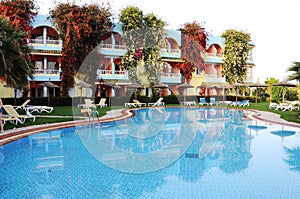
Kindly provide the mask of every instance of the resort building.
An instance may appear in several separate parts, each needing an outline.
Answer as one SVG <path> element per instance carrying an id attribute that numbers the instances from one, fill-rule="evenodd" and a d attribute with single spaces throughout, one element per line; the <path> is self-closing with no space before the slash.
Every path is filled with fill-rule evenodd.
<path id="1" fill-rule="evenodd" d="M 59 96 L 59 87 L 61 83 L 61 79 L 60 75 L 62 70 L 61 63 L 62 41 L 59 36 L 59 32 L 45 15 L 37 15 L 32 25 L 33 29 L 31 36 L 28 40 L 28 45 L 32 48 L 31 57 L 32 62 L 35 66 L 34 79 L 29 81 L 30 92 L 28 97 L 36 97 Z M 126 47 L 120 24 L 115 24 L 109 36 L 98 45 L 98 50 L 100 58 L 100 63 L 99 67 L 95 73 L 97 73 L 97 80 L 94 82 L 99 84 L 104 81 L 113 81 L 117 82 L 118 88 L 114 88 L 110 85 L 104 83 L 101 89 L 101 96 L 121 96 L 125 94 L 125 88 L 130 81 L 128 72 L 121 67 L 121 60 L 126 52 Z M 213 87 L 207 85 L 218 85 L 226 82 L 226 77 L 221 74 L 223 60 L 222 59 L 224 47 L 224 38 L 217 36 L 209 36 L 206 51 L 204 56 L 205 64 L 204 70 L 200 70 L 196 69 L 193 75 L 190 84 L 194 87 L 187 90 L 187 95 L 197 95 L 205 93 L 207 95 L 222 95 L 223 88 Z M 169 89 L 164 89 L 162 95 L 174 94 L 178 94 L 178 85 L 185 83 L 185 81 L 176 65 L 177 63 L 182 62 L 181 55 L 181 32 L 174 30 L 167 30 L 165 41 L 165 46 L 161 47 L 160 55 L 164 63 L 164 66 L 161 74 L 158 74 L 161 83 L 167 85 Z M 252 82 L 252 69 L 254 66 L 251 47 L 247 62 L 248 66 L 248 73 L 245 82 Z M 0 89 L 4 92 L 0 92 L 0 97 L 12 97 L 16 93 L 8 88 Z M 81 95 L 78 88 L 74 87 L 69 92 L 71 97 Z M 92 97 L 92 90 L 89 87 L 82 92 L 84 97 Z M 49 81 L 58 86 L 56 88 L 48 88 L 42 84 Z M 145 95 L 149 95 L 150 91 L 146 89 Z M 0 83 L 0 86 L 3 87 L 4 83 Z M 255 45 L 248 44 L 252 47 Z"/>

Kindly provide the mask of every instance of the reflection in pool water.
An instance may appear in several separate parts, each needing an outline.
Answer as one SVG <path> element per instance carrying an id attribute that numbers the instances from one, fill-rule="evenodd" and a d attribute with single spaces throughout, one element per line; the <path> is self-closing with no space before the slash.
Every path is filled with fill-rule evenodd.
<path id="1" fill-rule="evenodd" d="M 136 110 L 136 116 L 124 120 L 94 125 L 89 125 L 35 134 L 0 147 L 0 198 L 297 198 L 300 194 L 299 186 L 300 172 L 300 146 L 299 129 L 285 126 L 271 125 L 256 121 L 247 120 L 244 116 L 245 112 L 238 110 L 211 108 L 159 108 Z M 284 134 L 285 130 L 294 134 Z M 271 133 L 280 130 L 281 134 Z"/>

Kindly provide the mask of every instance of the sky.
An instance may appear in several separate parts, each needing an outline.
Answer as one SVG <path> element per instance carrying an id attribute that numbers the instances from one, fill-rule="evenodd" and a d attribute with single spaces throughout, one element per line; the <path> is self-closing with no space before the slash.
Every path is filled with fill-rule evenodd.
<path id="1" fill-rule="evenodd" d="M 153 13 L 168 24 L 167 29 L 177 29 L 185 23 L 196 21 L 204 26 L 204 27 L 211 35 L 219 36 L 228 29 L 233 29 L 249 33 L 254 44 L 253 57 L 255 65 L 253 72 L 253 82 L 257 81 L 264 82 L 267 78 L 274 77 L 280 81 L 284 80 L 291 73 L 287 72 L 287 68 L 295 61 L 300 62 L 300 26 L 298 21 L 300 20 L 300 0 L 254 0 L 250 1 L 236 0 L 211 0 L 207 1 L 191 0 L 186 0 L 182 1 L 176 0 L 109 0 L 113 12 L 116 18 L 122 9 L 128 6 L 136 6 L 140 8 L 144 14 Z M 50 7 L 53 8 L 55 0 L 36 0 L 40 8 L 40 14 L 47 14 Z M 69 0 L 69 2 L 74 2 L 80 5 L 91 2 L 102 3 L 107 3 L 107 0 Z M 56 0 L 56 3 L 61 2 L 68 2 L 65 0 Z"/>

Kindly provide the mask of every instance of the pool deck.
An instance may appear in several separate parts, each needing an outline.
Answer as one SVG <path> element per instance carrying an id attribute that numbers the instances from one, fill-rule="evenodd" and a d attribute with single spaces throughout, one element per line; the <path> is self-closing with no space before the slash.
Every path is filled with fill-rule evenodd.
<path id="1" fill-rule="evenodd" d="M 280 115 L 275 113 L 264 111 L 250 110 L 254 113 L 247 116 L 250 119 L 263 121 L 267 123 L 274 124 L 284 125 L 289 126 L 296 127 L 300 128 L 300 123 L 289 122 L 281 118 L 280 119 Z"/>
<path id="2" fill-rule="evenodd" d="M 107 122 L 126 118 L 131 116 L 134 114 L 128 109 L 119 109 L 115 110 L 108 111 L 106 115 L 99 118 L 93 118 L 83 117 L 79 120 L 58 123 L 48 124 L 37 125 L 7 130 L 2 134 L 0 134 L 0 146 L 7 143 L 35 133 L 37 133 L 50 130 L 54 130 L 62 128 L 66 128 L 76 126 L 84 125 L 94 123 L 103 122 Z M 280 115 L 270 112 L 253 110 L 249 110 L 249 114 L 245 116 L 250 119 L 263 121 L 267 123 L 274 124 L 296 127 L 300 128 L 300 123 L 289 122 L 281 118 L 280 119 Z M 53 117 L 64 117 L 62 116 L 51 116 Z"/>

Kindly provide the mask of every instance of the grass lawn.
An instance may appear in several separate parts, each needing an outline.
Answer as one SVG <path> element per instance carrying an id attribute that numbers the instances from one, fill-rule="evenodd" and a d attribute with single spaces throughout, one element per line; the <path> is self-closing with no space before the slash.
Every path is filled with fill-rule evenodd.
<path id="1" fill-rule="evenodd" d="M 33 125 L 60 122 L 72 121 L 72 120 L 76 119 L 76 116 L 81 116 L 79 108 L 70 106 L 61 106 L 59 107 L 54 107 L 54 108 L 53 112 L 49 113 L 38 113 L 40 114 L 35 113 L 32 115 L 41 115 L 45 117 L 37 117 L 36 116 L 36 121 L 32 123 L 29 119 L 23 124 L 14 125 L 9 123 L 5 124 L 5 130 L 10 129 Z M 282 118 L 288 121 L 293 122 L 300 123 L 300 118 L 298 117 L 300 113 L 299 111 L 281 111 L 271 110 L 268 108 L 269 104 L 268 102 L 261 102 L 256 104 L 251 102 L 249 107 L 242 107 L 246 109 L 251 109 L 265 111 L 273 112 L 281 115 Z M 125 108 L 121 106 L 116 106 L 112 107 L 98 108 L 97 110 L 99 113 L 99 117 L 105 115 L 107 111 L 114 109 L 116 109 Z M 57 117 L 46 117 L 47 116 L 69 116 L 65 118 Z M 171 105 L 166 105 L 169 106 L 180 106 L 177 104 L 169 104 Z M 17 111 L 21 114 L 25 114 L 25 112 Z M 231 107 L 229 108 L 235 108 L 233 107 L 229 106 Z"/>
<path id="2" fill-rule="evenodd" d="M 299 119 L 300 113 L 300 111 L 283 111 L 271 109 L 270 111 L 269 107 L 269 103 L 267 102 L 261 102 L 256 104 L 254 103 L 250 103 L 250 106 L 245 108 L 249 109 L 253 109 L 256 110 L 272 112 L 278 114 L 282 116 L 280 117 L 286 120 L 291 122 L 300 123 L 300 117 Z"/>
<path id="3" fill-rule="evenodd" d="M 44 117 L 36 117 L 35 123 L 30 120 L 32 119 L 27 119 L 25 123 L 23 124 L 18 123 L 17 125 L 9 123 L 5 124 L 4 129 L 6 130 L 16 128 L 24 127 L 33 125 L 44 124 L 62 122 L 72 121 L 76 119 L 76 116 L 82 116 L 79 108 L 70 106 L 61 106 L 57 107 L 54 107 L 54 110 L 50 113 L 44 113 L 46 112 L 40 113 L 32 113 L 32 115 L 40 115 Z M 122 107 L 116 107 L 118 106 L 110 108 L 112 107 L 98 108 L 97 110 L 99 113 L 99 117 L 100 117 L 106 114 L 106 112 L 112 109 L 124 108 Z M 27 114 L 23 111 L 18 110 L 19 115 L 20 114 Z M 55 116 L 67 116 L 66 118 L 58 117 L 52 117 Z"/>

